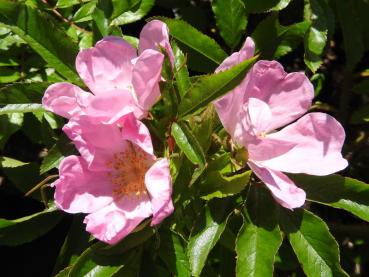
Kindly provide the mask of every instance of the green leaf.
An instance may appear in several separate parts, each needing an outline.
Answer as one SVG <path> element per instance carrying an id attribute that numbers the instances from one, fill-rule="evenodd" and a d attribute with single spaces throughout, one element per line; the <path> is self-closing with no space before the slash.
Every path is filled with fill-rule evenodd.
<path id="1" fill-rule="evenodd" d="M 292 212 L 285 209 L 281 209 L 280 218 L 280 223 L 283 230 L 286 234 L 295 253 L 299 261 L 302 265 L 304 271 L 307 276 L 348 276 L 348 274 L 344 272 L 340 265 L 339 249 L 337 243 L 323 220 L 310 212 L 305 210 L 299 210 L 297 209 Z"/>
<path id="2" fill-rule="evenodd" d="M 185 123 L 181 122 L 177 123 L 173 122 L 171 129 L 171 133 L 176 143 L 186 156 L 193 164 L 198 165 L 204 167 L 206 161 L 205 159 L 205 155 L 200 145 L 190 130 Z"/>
<path id="3" fill-rule="evenodd" d="M 209 254 L 211 250 L 216 244 L 220 238 L 225 228 L 230 213 L 229 204 L 226 199 L 216 199 L 208 203 L 203 212 L 195 222 L 195 228 L 190 237 L 187 248 L 187 253 L 191 267 L 192 275 L 196 277 L 200 276 L 202 270 Z"/>
<path id="4" fill-rule="evenodd" d="M 0 115 L 0 148 L 2 149 L 5 145 L 10 136 L 16 132 L 22 127 L 23 123 L 23 114 L 19 113 L 13 113 L 5 115 Z"/>
<path id="5" fill-rule="evenodd" d="M 110 18 L 113 19 L 132 9 L 134 9 L 140 4 L 141 0 L 127 0 L 123 1 L 119 0 L 111 0 L 112 6 L 112 10 L 113 8 L 112 14 Z"/>
<path id="6" fill-rule="evenodd" d="M 345 50 L 346 64 L 350 70 L 353 70 L 356 65 L 361 59 L 364 53 L 364 44 L 361 29 L 361 25 L 350 2 L 345 0 L 336 0 L 335 3 L 337 15 L 338 19 L 339 19 L 343 35 L 344 46 Z M 351 46 L 355 45 L 355 47 Z"/>
<path id="7" fill-rule="evenodd" d="M 311 71 L 315 73 L 317 69 L 321 66 L 322 62 L 322 57 L 327 41 L 329 24 L 329 20 L 331 17 L 332 12 L 330 7 L 323 1 L 315 0 L 309 0 L 305 5 L 305 17 L 311 24 L 309 29 L 306 34 L 304 43 L 305 45 L 305 53 L 304 58 L 305 64 L 309 67 Z"/>
<path id="8" fill-rule="evenodd" d="M 57 168 L 62 160 L 63 159 L 67 156 L 72 155 L 75 151 L 75 149 L 72 143 L 65 138 L 64 137 L 61 139 L 59 138 L 56 143 L 48 152 L 48 153 L 43 160 L 40 169 L 40 174 L 43 174 L 50 170 L 54 168 Z"/>
<path id="9" fill-rule="evenodd" d="M 184 52 L 188 54 L 188 65 L 193 69 L 206 72 L 210 72 L 214 70 L 216 66 L 220 64 L 227 56 L 223 49 L 211 38 L 205 35 L 184 21 L 177 19 L 171 19 L 163 17 L 156 17 L 167 24 L 169 29 L 170 35 L 176 39 L 180 43 L 179 45 Z M 206 68 L 200 66 L 203 62 Z"/>
<path id="10" fill-rule="evenodd" d="M 72 6 L 80 4 L 81 1 L 79 0 L 58 0 L 56 4 L 56 7 L 59 8 L 65 8 L 72 7 Z"/>
<path id="11" fill-rule="evenodd" d="M 292 1 L 290 0 L 265 0 L 261 1 L 247 0 L 243 0 L 245 4 L 247 12 L 250 13 L 257 13 L 281 10 L 288 6 L 288 4 Z"/>
<path id="12" fill-rule="evenodd" d="M 239 84 L 243 79 L 248 71 L 257 59 L 259 57 L 255 57 L 248 60 L 242 62 L 225 71 L 210 75 L 199 77 L 197 81 L 193 84 L 182 100 L 178 108 L 180 117 L 184 117 L 196 112 L 203 108 L 217 98 L 223 95 L 231 90 Z"/>
<path id="13" fill-rule="evenodd" d="M 80 255 L 89 245 L 88 241 L 89 241 L 90 234 L 85 230 L 85 224 L 83 223 L 84 215 L 75 215 L 70 228 L 59 253 L 54 269 L 54 272 L 58 272 L 63 268 L 71 265 L 78 259 Z M 68 274 L 71 268 L 72 267 L 68 267 Z"/>
<path id="14" fill-rule="evenodd" d="M 53 67 L 64 77 L 70 81 L 79 84 L 80 80 L 74 69 L 75 58 L 78 51 L 78 46 L 76 42 L 71 40 L 71 38 L 61 29 L 56 25 L 53 19 L 46 14 L 36 9 L 34 9 L 20 2 L 15 2 L 7 0 L 0 0 L 0 27 L 7 27 L 22 38 L 35 51 L 49 64 Z"/>
<path id="15" fill-rule="evenodd" d="M 164 231 L 166 232 L 161 232 L 160 237 L 161 242 L 159 252 L 161 258 L 167 265 L 171 272 L 174 276 L 183 277 L 191 277 L 189 261 L 182 243 L 180 237 L 174 233 L 170 231 Z"/>
<path id="16" fill-rule="evenodd" d="M 190 126 L 192 126 L 193 132 L 203 149 L 206 154 L 211 145 L 212 139 L 212 134 L 214 129 L 219 122 L 219 118 L 218 117 L 214 105 L 208 105 L 206 109 L 200 115 L 196 115 L 190 118 Z"/>
<path id="17" fill-rule="evenodd" d="M 2 168 L 13 168 L 26 165 L 29 164 L 15 159 L 3 156 L 0 156 L 0 164 Z"/>
<path id="18" fill-rule="evenodd" d="M 240 0 L 213 0 L 212 3 L 212 9 L 215 14 L 216 24 L 220 31 L 220 34 L 228 46 L 233 49 L 239 44 L 240 40 L 246 29 L 247 23 L 247 19 L 245 7 L 244 3 Z"/>
<path id="19" fill-rule="evenodd" d="M 255 42 L 257 47 L 261 53 L 261 59 L 276 59 L 281 57 L 292 51 L 294 49 L 301 43 L 309 26 L 309 22 L 305 21 L 293 24 L 288 26 L 284 26 L 280 25 L 278 17 L 278 13 L 273 13 L 267 17 L 260 23 L 257 26 L 252 34 L 252 38 L 253 38 Z"/>
<path id="20" fill-rule="evenodd" d="M 44 82 L 35 83 L 15 83 L 4 86 L 0 88 L 0 104 L 14 104 L 33 103 L 37 103 L 41 102 L 41 99 L 46 89 L 52 83 Z"/>
<path id="21" fill-rule="evenodd" d="M 139 40 L 138 38 L 131 36 L 129 36 L 123 35 L 123 39 L 125 40 L 129 43 L 135 48 L 137 49 L 138 48 Z"/>
<path id="22" fill-rule="evenodd" d="M 20 218 L 14 220 L 0 219 L 0 244 L 3 245 L 14 246 L 29 242 L 45 234 L 50 230 L 61 220 L 62 216 L 60 212 L 56 210 L 55 205 L 41 212 L 28 216 Z"/>
<path id="23" fill-rule="evenodd" d="M 176 84 L 180 97 L 182 98 L 185 94 L 191 85 L 191 80 L 190 82 L 189 74 L 186 63 L 186 57 L 181 50 L 174 41 L 173 43 L 172 41 L 172 47 L 175 59 L 174 66 L 174 75 L 176 80 Z"/>
<path id="24" fill-rule="evenodd" d="M 262 188 L 257 185 L 252 185 L 246 201 L 246 207 L 243 211 L 243 224 L 238 234 L 236 242 L 236 251 L 237 255 L 236 272 L 236 276 L 273 276 L 274 261 L 277 252 L 282 242 L 282 236 L 278 224 L 278 209 L 274 200 L 266 189 Z"/>
<path id="25" fill-rule="evenodd" d="M 0 115 L 15 113 L 24 113 L 35 112 L 44 111 L 44 110 L 41 104 L 8 104 L 1 108 L 0 109 Z"/>
<path id="26" fill-rule="evenodd" d="M 135 11 L 129 11 L 125 12 L 111 21 L 110 25 L 112 26 L 116 26 L 123 25 L 137 21 L 141 19 L 150 11 L 153 6 L 155 2 L 155 0 L 141 0 L 141 2 L 137 10 Z"/>
<path id="27" fill-rule="evenodd" d="M 0 67 L 0 83 L 10 83 L 15 82 L 20 79 L 20 74 L 18 70 Z"/>
<path id="28" fill-rule="evenodd" d="M 213 198 L 221 198 L 230 196 L 238 193 L 242 191 L 249 183 L 250 177 L 252 172 L 250 170 L 242 173 L 227 177 L 218 171 L 211 171 L 204 175 L 203 180 L 199 185 L 200 192 L 200 196 L 202 199 L 209 200 Z"/>
<path id="29" fill-rule="evenodd" d="M 73 18 L 73 22 L 78 23 L 92 20 L 92 15 L 96 7 L 97 3 L 97 1 L 91 1 L 81 6 L 74 15 Z"/>
<path id="30" fill-rule="evenodd" d="M 345 177 L 336 174 L 327 176 L 314 176 L 304 175 L 291 175 L 291 177 L 299 187 L 303 189 L 307 194 L 307 199 L 316 202 L 336 208 L 343 209 L 355 215 L 364 220 L 369 222 L 369 185 L 353 178 Z"/>
<path id="31" fill-rule="evenodd" d="M 93 15 L 92 13 L 93 23 L 93 36 L 95 41 L 97 41 L 106 36 L 108 36 L 110 31 L 109 26 L 109 20 L 108 18 L 110 14 L 106 9 L 107 9 L 104 4 L 107 1 L 100 1 L 94 10 Z"/>
<path id="32" fill-rule="evenodd" d="M 130 262 L 136 258 L 139 253 L 135 250 L 130 251 L 124 255 L 103 255 L 98 252 L 99 248 L 103 247 L 103 243 L 96 243 L 90 247 L 85 250 L 76 261 L 72 267 L 69 273 L 69 277 L 97 276 L 101 277 L 120 276 L 127 276 L 118 274 L 124 267 L 129 266 Z"/>
<path id="33" fill-rule="evenodd" d="M 71 269 L 71 267 L 67 267 L 57 273 L 54 277 L 68 277 L 69 275 L 69 273 Z"/>

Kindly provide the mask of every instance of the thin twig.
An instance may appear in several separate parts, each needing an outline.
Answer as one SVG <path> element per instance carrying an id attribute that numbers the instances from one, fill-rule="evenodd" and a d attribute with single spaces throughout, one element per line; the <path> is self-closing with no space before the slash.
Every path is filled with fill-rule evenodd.
<path id="1" fill-rule="evenodd" d="M 52 7 L 48 2 L 48 0 L 41 0 L 44 4 L 48 5 L 52 13 L 61 20 L 69 25 L 74 27 L 79 30 L 79 31 L 84 32 L 90 33 L 91 32 L 77 25 L 73 22 L 64 17 L 63 15 L 59 13 L 59 11 L 55 8 L 57 7 Z"/>
<path id="2" fill-rule="evenodd" d="M 44 185 L 49 181 L 51 180 L 60 177 L 57 175 L 51 175 L 47 177 L 42 181 L 35 186 L 25 194 L 25 197 L 27 197 L 35 191 L 42 187 Z"/>

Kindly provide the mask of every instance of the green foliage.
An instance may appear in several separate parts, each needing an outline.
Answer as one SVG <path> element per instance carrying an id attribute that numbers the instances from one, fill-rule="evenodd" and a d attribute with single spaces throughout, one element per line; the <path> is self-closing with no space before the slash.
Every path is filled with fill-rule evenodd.
<path id="1" fill-rule="evenodd" d="M 189 89 L 186 94 L 184 98 L 181 102 L 178 108 L 179 114 L 180 117 L 184 117 L 190 114 L 192 114 L 200 110 L 213 101 L 217 98 L 223 95 L 231 90 L 240 83 L 248 71 L 254 63 L 258 57 L 253 58 L 245 61 L 225 71 L 216 74 L 203 76 L 199 77 L 193 85 Z"/>
<path id="2" fill-rule="evenodd" d="M 61 212 L 56 210 L 56 207 L 52 206 L 44 211 L 28 216 L 20 218 L 14 220 L 0 219 L 0 245 L 6 245 L 13 246 L 26 243 L 31 241 L 45 234 L 49 231 L 61 220 L 62 216 Z"/>
<path id="3" fill-rule="evenodd" d="M 346 177 L 343 177 L 339 175 L 333 175 L 321 177 L 302 175 L 298 175 L 293 177 L 297 184 L 306 191 L 308 200 L 314 201 L 337 208 L 343 209 L 354 214 L 364 220 L 369 221 L 369 200 L 368 196 L 369 190 L 369 186 L 361 181 Z"/>
<path id="4" fill-rule="evenodd" d="M 278 207 L 274 204 L 270 194 L 260 187 L 252 186 L 248 195 L 246 206 L 242 211 L 243 215 L 243 224 L 238 234 L 236 243 L 237 261 L 236 272 L 238 276 L 272 276 L 273 272 L 275 256 L 282 242 L 282 236 L 278 224 Z"/>
<path id="5" fill-rule="evenodd" d="M 339 250 L 338 245 L 334 238 L 330 233 L 324 221 L 310 212 L 303 210 L 298 210 L 292 213 L 286 210 L 281 213 L 280 218 L 282 228 L 287 235 L 293 249 L 307 276 L 349 276 L 341 269 L 339 258 Z"/>
<path id="6" fill-rule="evenodd" d="M 229 205 L 228 200 L 214 200 L 207 205 L 195 224 L 195 228 L 192 232 L 188 243 L 187 250 L 191 271 L 193 276 L 199 276 L 205 264 L 207 258 L 210 252 L 217 242 L 222 234 L 226 226 L 229 214 Z"/>
<path id="7" fill-rule="evenodd" d="M 80 83 L 79 79 L 74 69 L 74 62 L 78 49 L 76 42 L 71 39 L 66 33 L 55 24 L 53 18 L 50 18 L 47 14 L 42 13 L 38 10 L 24 4 L 5 0 L 1 0 L 0 5 L 0 26 L 5 26 L 21 37 L 35 51 L 49 64 L 70 82 Z"/>
<path id="8" fill-rule="evenodd" d="M 221 47 L 211 38 L 203 34 L 193 27 L 187 23 L 181 20 L 160 17 L 159 19 L 167 24 L 170 32 L 170 35 L 178 41 L 178 44 L 188 56 L 188 65 L 191 69 L 196 70 L 202 72 L 210 72 L 225 59 L 227 55 Z M 210 66 L 211 70 L 208 70 Z"/>
<path id="9" fill-rule="evenodd" d="M 212 2 L 212 8 L 215 15 L 217 25 L 220 31 L 220 34 L 229 47 L 233 49 L 238 45 L 245 30 L 247 25 L 247 20 L 245 6 L 242 0 L 233 0 L 229 1 L 225 0 L 216 0 Z"/>

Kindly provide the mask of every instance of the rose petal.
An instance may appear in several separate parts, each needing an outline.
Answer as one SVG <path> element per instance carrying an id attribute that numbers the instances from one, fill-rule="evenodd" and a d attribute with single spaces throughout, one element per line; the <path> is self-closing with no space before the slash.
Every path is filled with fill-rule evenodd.
<path id="1" fill-rule="evenodd" d="M 252 68 L 247 75 L 247 80 L 243 83 L 241 85 L 244 91 L 244 98 L 243 103 L 247 102 L 249 98 L 257 98 L 265 102 L 269 107 L 272 112 L 272 121 L 269 127 L 269 131 L 274 130 L 294 121 L 306 112 L 311 105 L 312 100 L 314 96 L 314 90 L 312 85 L 303 72 L 298 72 L 287 74 L 279 63 L 275 61 L 258 61 Z"/>
<path id="2" fill-rule="evenodd" d="M 154 155 L 152 142 L 150 133 L 146 126 L 140 121 L 136 119 L 133 115 L 134 114 L 129 114 L 120 120 L 119 123 L 122 127 L 122 139 L 124 140 L 128 140 L 137 145 L 144 150 L 144 151 L 153 156 Z"/>
<path id="3" fill-rule="evenodd" d="M 102 171 L 107 171 L 107 164 L 111 161 L 114 154 L 123 151 L 126 143 L 121 138 L 121 133 L 119 128 L 115 123 L 109 124 L 103 124 L 88 116 L 80 116 L 70 120 L 63 128 L 63 130 L 66 134 L 73 142 L 77 149 L 87 162 L 89 170 Z"/>
<path id="4" fill-rule="evenodd" d="M 172 213 L 174 209 L 171 197 L 172 193 L 172 185 L 170 172 L 169 168 L 169 164 L 167 159 L 161 159 L 156 162 L 147 172 L 145 176 L 145 182 L 151 201 L 153 213 L 153 217 L 151 225 L 159 224 L 162 220 Z"/>
<path id="5" fill-rule="evenodd" d="M 80 51 L 76 59 L 76 68 L 78 73 L 85 83 L 95 95 L 103 93 L 107 91 L 118 89 L 127 89 L 131 84 L 131 74 L 133 66 L 131 62 L 132 59 L 136 58 L 136 51 L 129 43 L 118 37 L 109 36 L 96 43 L 94 47 L 86 49 Z"/>
<path id="6" fill-rule="evenodd" d="M 59 179 L 54 182 L 52 186 L 55 186 L 55 201 L 57 206 L 61 209 L 69 213 L 91 213 L 108 205 L 113 201 L 112 196 L 112 185 L 108 180 L 105 173 L 97 173 L 88 171 L 86 162 L 84 161 L 82 157 L 74 156 L 69 156 L 63 159 L 59 167 Z"/>
<path id="7" fill-rule="evenodd" d="M 92 234 L 92 235 L 100 240 L 112 245 L 117 243 L 135 229 L 137 225 L 139 225 L 142 220 L 152 215 L 151 205 L 148 197 L 142 195 L 140 198 L 136 197 L 127 197 L 122 199 L 118 202 L 113 202 L 108 206 L 86 216 L 84 222 L 87 225 L 86 230 Z"/>
<path id="8" fill-rule="evenodd" d="M 160 96 L 160 92 L 159 83 L 161 76 L 162 64 L 164 59 L 164 55 L 154 50 L 148 49 L 143 51 L 136 61 L 133 69 L 132 76 L 132 82 L 135 93 L 137 97 L 138 104 L 145 110 L 147 111 L 153 106 Z"/>
<path id="9" fill-rule="evenodd" d="M 344 169 L 348 163 L 342 156 L 341 152 L 345 137 L 345 133 L 343 128 L 338 121 L 329 115 L 324 113 L 311 113 L 304 116 L 296 122 L 275 133 L 268 135 L 264 142 L 266 146 L 271 139 L 277 142 L 275 145 L 278 147 L 278 141 L 282 144 L 296 144 L 287 151 L 283 151 L 277 155 L 268 158 L 264 160 L 258 160 L 258 164 L 264 167 L 275 170 L 292 173 L 304 173 L 314 175 L 327 175 Z M 264 144 L 262 142 L 258 147 L 259 151 L 263 151 Z"/>
<path id="10" fill-rule="evenodd" d="M 93 97 L 88 107 L 84 111 L 87 116 L 98 118 L 98 120 L 104 123 L 113 123 L 117 121 L 122 117 L 128 114 L 133 112 L 137 118 L 143 118 L 146 112 L 144 111 L 138 106 L 136 101 L 133 96 L 133 92 L 126 90 L 116 90 L 112 91 L 107 91 L 103 94 L 98 95 Z"/>
<path id="11" fill-rule="evenodd" d="M 300 207 L 304 204 L 306 198 L 306 194 L 303 190 L 299 188 L 284 174 L 280 172 L 257 166 L 256 164 L 249 161 L 248 164 L 252 170 L 265 184 L 271 192 L 276 201 L 282 206 L 289 209 L 292 209 Z"/>
<path id="12" fill-rule="evenodd" d="M 140 34 L 139 47 L 139 54 L 143 53 L 147 49 L 151 49 L 160 51 L 160 47 L 165 49 L 169 57 L 169 59 L 173 67 L 174 61 L 174 57 L 172 49 L 169 42 L 169 35 L 168 29 L 166 24 L 159 20 L 152 20 L 145 25 L 142 30 Z"/>
<path id="13" fill-rule="evenodd" d="M 79 88 L 79 87 L 69 83 L 65 83 L 57 83 L 49 86 L 46 91 L 42 99 L 42 104 L 45 108 L 45 109 L 68 119 L 77 114 L 81 112 L 81 110 L 87 106 L 89 102 L 93 95 Z"/>
<path id="14" fill-rule="evenodd" d="M 233 66 L 238 64 L 245 60 L 250 59 L 254 54 L 255 48 L 255 44 L 251 37 L 247 37 L 242 47 L 239 52 L 235 52 L 230 56 L 226 58 L 216 70 L 215 72 L 218 72 L 226 70 L 232 67 Z"/>

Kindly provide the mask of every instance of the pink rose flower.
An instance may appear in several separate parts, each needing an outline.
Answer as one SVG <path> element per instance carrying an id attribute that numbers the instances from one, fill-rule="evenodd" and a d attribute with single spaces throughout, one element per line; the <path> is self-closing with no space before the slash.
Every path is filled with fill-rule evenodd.
<path id="1" fill-rule="evenodd" d="M 76 69 L 81 78 L 88 87 L 92 93 L 83 90 L 77 86 L 64 82 L 53 84 L 46 91 L 42 101 L 43 106 L 48 110 L 68 119 L 79 114 L 88 113 L 92 116 L 105 117 L 106 120 L 115 121 L 123 115 L 133 112 L 138 119 L 146 116 L 148 111 L 160 97 L 159 84 L 164 56 L 160 51 L 160 47 L 166 50 L 170 59 L 174 59 L 170 45 L 167 27 L 162 21 L 154 20 L 145 25 L 140 35 L 138 54 L 136 50 L 127 42 L 121 38 L 110 36 L 98 41 L 94 47 L 80 51 L 76 59 Z M 97 114 L 95 109 L 97 105 L 101 113 Z"/>
<path id="2" fill-rule="evenodd" d="M 342 156 L 341 151 L 345 137 L 344 129 L 333 117 L 325 113 L 315 112 L 304 115 L 310 107 L 314 96 L 314 88 L 303 72 L 296 72 L 287 74 L 278 62 L 261 60 L 254 65 L 240 85 L 214 103 L 218 114 L 224 127 L 236 143 L 246 148 L 248 153 L 248 164 L 253 171 L 267 186 L 278 203 L 287 208 L 291 209 L 302 206 L 305 201 L 306 195 L 304 191 L 296 186 L 290 178 L 282 172 L 291 173 L 304 173 L 318 176 L 331 174 L 345 168 L 348 163 Z M 254 55 L 254 43 L 251 38 L 247 38 L 245 44 L 239 52 L 234 53 L 221 64 L 216 71 L 222 71 Z M 278 131 L 282 126 L 292 123 Z"/>
<path id="3" fill-rule="evenodd" d="M 154 154 L 150 135 L 146 126 L 131 113 L 121 118 L 116 122 L 101 124 L 92 117 L 83 115 L 72 118 L 63 129 L 75 144 L 82 156 L 68 156 L 61 163 L 59 169 L 59 179 L 54 182 L 55 190 L 55 202 L 59 208 L 69 213 L 88 213 L 84 221 L 87 231 L 100 240 L 113 245 L 129 234 L 145 218 L 152 216 L 151 225 L 159 224 L 162 220 L 173 212 L 173 206 L 171 198 L 172 190 L 171 178 L 167 159 L 157 159 Z"/>

